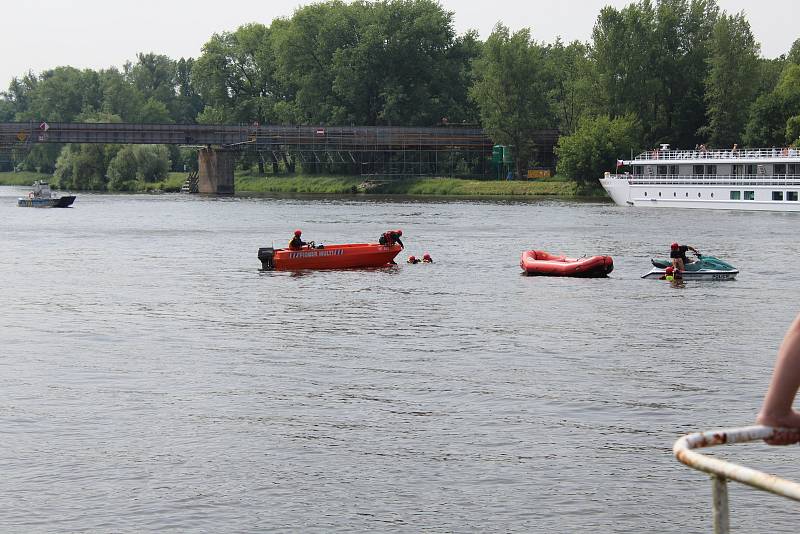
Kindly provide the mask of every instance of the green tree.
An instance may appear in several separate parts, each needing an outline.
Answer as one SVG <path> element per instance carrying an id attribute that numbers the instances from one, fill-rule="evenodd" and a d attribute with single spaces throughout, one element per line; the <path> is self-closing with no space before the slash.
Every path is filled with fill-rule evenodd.
<path id="1" fill-rule="evenodd" d="M 57 67 L 57 68 L 43 72 L 35 86 L 35 90 L 31 91 L 28 107 L 18 113 L 17 120 L 46 120 L 52 122 L 72 122 L 82 113 L 100 109 L 102 100 L 102 87 L 99 74 L 95 71 L 87 70 L 81 71 L 71 67 Z"/>
<path id="2" fill-rule="evenodd" d="M 591 67 L 588 56 L 588 47 L 582 43 L 575 41 L 565 46 L 558 38 L 555 43 L 546 49 L 547 71 L 547 77 L 551 80 L 552 86 L 550 93 L 551 105 L 558 119 L 558 126 L 562 134 L 568 135 L 574 132 L 581 117 L 588 112 L 591 100 L 592 84 Z"/>
<path id="3" fill-rule="evenodd" d="M 154 101 L 162 104 L 166 109 L 171 110 L 176 104 L 176 74 L 177 70 L 175 62 L 166 55 L 151 53 L 138 53 L 136 63 L 126 65 L 127 78 L 132 84 L 143 96 L 146 102 Z"/>
<path id="4" fill-rule="evenodd" d="M 545 48 L 533 40 L 528 29 L 520 30 L 512 35 L 506 27 L 498 24 L 484 45 L 481 57 L 474 62 L 475 82 L 470 91 L 470 95 L 478 105 L 483 126 L 496 143 L 514 146 L 517 176 L 523 176 L 535 153 L 534 133 L 538 130 L 553 127 L 554 117 L 547 98 L 542 97 L 548 90 L 546 77 Z"/>
<path id="5" fill-rule="evenodd" d="M 435 125 L 445 118 L 450 122 L 475 121 L 476 109 L 468 99 L 467 90 L 470 84 L 470 63 L 479 53 L 480 45 L 474 32 L 457 37 L 454 29 L 453 16 L 433 0 L 383 0 L 376 2 L 359 1 L 348 4 L 337 0 L 299 8 L 289 21 L 273 22 L 275 56 L 278 62 L 278 75 L 286 88 L 286 97 L 275 106 L 282 116 L 303 123 L 326 123 L 380 125 Z"/>
<path id="6" fill-rule="evenodd" d="M 357 6 L 352 7 L 340 1 L 331 1 L 311 4 L 298 8 L 290 20 L 274 21 L 271 28 L 274 33 L 274 47 L 277 65 L 276 75 L 292 97 L 281 103 L 279 115 L 282 119 L 303 124 L 321 124 L 330 123 L 335 112 L 341 104 L 333 89 L 335 73 L 332 67 L 336 55 L 339 51 L 355 46 L 358 38 L 359 21 L 356 15 Z"/>
<path id="7" fill-rule="evenodd" d="M 800 114 L 795 116 L 791 117 L 787 120 L 786 133 L 786 139 L 788 139 L 790 144 L 795 147 L 800 147 Z"/>
<path id="8" fill-rule="evenodd" d="M 103 96 L 102 101 L 102 111 L 119 116 L 125 122 L 143 122 L 141 112 L 145 99 L 141 91 L 128 81 L 125 76 L 115 68 L 112 68 L 101 72 L 101 79 Z"/>
<path id="9" fill-rule="evenodd" d="M 704 99 L 710 36 L 719 11 L 715 0 L 661 0 L 654 3 L 644 0 L 619 10 L 609 7 L 602 9 L 594 27 L 590 55 L 593 61 L 597 89 L 593 107 L 598 114 L 609 113 L 612 118 L 633 112 L 643 124 L 643 142 L 649 145 L 667 141 L 680 146 L 689 146 L 699 141 L 697 129 L 704 125 L 706 105 Z"/>
<path id="10" fill-rule="evenodd" d="M 760 48 L 754 39 L 748 23 L 743 13 L 733 15 L 724 14 L 716 21 L 710 43 L 709 73 L 706 79 L 706 94 L 708 123 L 702 130 L 712 144 L 719 146 L 729 146 L 742 141 L 742 133 L 746 124 L 749 110 L 755 98 L 757 89 L 758 60 Z"/>
<path id="11" fill-rule="evenodd" d="M 635 4 L 631 4 L 620 11 L 610 6 L 602 9 L 595 24 L 592 35 L 592 58 L 596 67 L 599 86 L 600 108 L 606 109 L 612 118 L 629 113 L 634 113 L 643 119 L 651 120 L 653 116 L 653 97 L 660 88 L 653 68 L 655 12 L 649 0 Z"/>
<path id="12" fill-rule="evenodd" d="M 171 164 L 169 157 L 169 150 L 163 145 L 137 145 L 134 149 L 137 165 L 136 179 L 146 183 L 151 183 L 163 180 L 168 174 Z"/>
<path id="13" fill-rule="evenodd" d="M 201 96 L 208 105 L 220 112 L 215 118 L 225 118 L 227 123 L 273 122 L 275 102 L 282 97 L 282 90 L 275 76 L 275 64 L 269 28 L 261 24 L 248 24 L 231 33 L 216 34 L 204 45 L 201 57 L 195 62 L 192 72 Z M 205 121 L 208 114 L 204 113 L 200 116 Z"/>
<path id="14" fill-rule="evenodd" d="M 800 38 L 794 41 L 787 55 L 786 60 L 791 63 L 800 64 Z"/>
<path id="15" fill-rule="evenodd" d="M 137 189 L 137 178 L 138 164 L 136 154 L 133 146 L 129 145 L 122 148 L 109 163 L 108 172 L 109 183 L 107 188 L 112 191 L 133 191 Z"/>
<path id="16" fill-rule="evenodd" d="M 90 190 L 101 191 L 106 189 L 105 173 L 107 165 L 107 155 L 103 145 L 95 144 L 71 144 L 63 148 L 56 162 L 54 175 L 61 188 L 80 190 Z"/>
<path id="17" fill-rule="evenodd" d="M 581 184 L 591 183 L 602 177 L 604 172 L 613 170 L 617 159 L 638 148 L 641 142 L 641 128 L 633 114 L 612 119 L 608 116 L 601 116 L 583 119 L 574 134 L 560 137 L 556 150 L 558 157 L 557 171 Z"/>
<path id="18" fill-rule="evenodd" d="M 203 102 L 192 79 L 192 74 L 194 66 L 194 59 L 190 58 L 186 59 L 182 58 L 176 62 L 176 71 L 177 95 L 172 111 L 175 122 L 182 124 L 188 124 L 196 122 L 197 115 L 203 108 Z"/>

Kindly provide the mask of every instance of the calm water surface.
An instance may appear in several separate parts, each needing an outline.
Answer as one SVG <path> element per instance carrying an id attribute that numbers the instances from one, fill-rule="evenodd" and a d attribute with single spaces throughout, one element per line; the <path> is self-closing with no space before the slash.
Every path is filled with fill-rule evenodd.
<path id="1" fill-rule="evenodd" d="M 710 484 L 705 476 L 678 464 L 671 455 L 672 442 L 687 431 L 752 424 L 768 381 L 779 341 L 797 311 L 798 214 L 629 209 L 603 203 L 544 201 L 469 201 L 257 198 L 214 199 L 175 195 L 79 195 L 73 209 L 17 209 L 15 200 L 26 188 L 0 189 L 0 430 L 0 530 L 11 532 L 99 532 L 184 531 L 225 532 L 710 532 Z M 407 254 L 431 253 L 436 263 L 365 271 L 290 273 L 260 272 L 257 247 L 285 243 L 297 226 L 318 243 L 373 241 L 387 228 L 403 228 Z M 640 279 L 653 255 L 663 256 L 674 239 L 730 261 L 742 271 L 737 282 L 694 282 L 677 289 L 664 282 Z M 530 247 L 574 255 L 610 253 L 616 266 L 609 280 L 522 277 L 518 265 L 519 254 Z M 739 532 L 795 531 L 796 506 L 779 498 L 731 485 L 732 523 Z M 800 481 L 799 450 L 754 444 L 720 449 L 716 454 Z"/>

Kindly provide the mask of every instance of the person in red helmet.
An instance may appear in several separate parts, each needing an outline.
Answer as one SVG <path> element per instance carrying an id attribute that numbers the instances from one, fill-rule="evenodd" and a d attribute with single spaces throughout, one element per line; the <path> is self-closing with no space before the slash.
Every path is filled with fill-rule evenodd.
<path id="1" fill-rule="evenodd" d="M 413 256 L 409 256 L 407 263 L 411 264 L 415 264 L 420 263 L 421 260 L 412 255 Z"/>
<path id="2" fill-rule="evenodd" d="M 687 245 L 679 245 L 677 242 L 673 242 L 670 247 L 670 257 L 672 261 L 674 269 L 678 271 L 684 271 L 687 264 L 690 263 L 686 256 L 686 251 L 691 250 L 695 255 L 700 256 L 699 251 L 694 247 Z"/>
<path id="3" fill-rule="evenodd" d="M 404 246 L 400 238 L 402 235 L 402 230 L 399 229 L 395 230 L 390 230 L 382 234 L 379 239 L 379 244 L 386 246 L 390 246 L 395 244 L 399 244 L 403 249 Z"/>
<path id="4" fill-rule="evenodd" d="M 301 239 L 302 231 L 298 229 L 294 231 L 294 235 L 288 245 L 289 249 L 294 250 L 300 250 L 304 246 L 308 244 Z"/>
<path id="5" fill-rule="evenodd" d="M 433 263 L 433 261 L 430 255 L 431 254 L 426 253 L 423 255 L 422 262 L 425 263 Z"/>

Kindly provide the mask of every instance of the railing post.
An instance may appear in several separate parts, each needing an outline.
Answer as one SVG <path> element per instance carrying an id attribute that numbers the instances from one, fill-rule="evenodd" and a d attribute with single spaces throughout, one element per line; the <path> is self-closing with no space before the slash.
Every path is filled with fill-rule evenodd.
<path id="1" fill-rule="evenodd" d="M 712 485 L 713 513 L 713 530 L 714 534 L 730 534 L 728 489 L 727 480 L 724 476 L 718 475 L 711 475 Z"/>

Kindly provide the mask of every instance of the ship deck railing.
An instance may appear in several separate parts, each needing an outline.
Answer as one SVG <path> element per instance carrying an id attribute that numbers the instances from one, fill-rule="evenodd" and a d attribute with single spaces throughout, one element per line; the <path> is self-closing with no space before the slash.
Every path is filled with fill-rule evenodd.
<path id="1" fill-rule="evenodd" d="M 745 186 L 800 186 L 800 175 L 795 174 L 767 175 L 636 175 L 628 173 L 622 174 L 609 174 L 605 177 L 616 179 L 625 180 L 632 185 L 720 185 Z"/>
<path id="2" fill-rule="evenodd" d="M 694 469 L 710 474 L 712 484 L 713 528 L 714 534 L 729 534 L 730 530 L 728 487 L 726 483 L 730 480 L 795 501 L 800 501 L 800 484 L 731 462 L 699 453 L 695 449 L 725 444 L 733 444 L 757 441 L 770 438 L 790 437 L 797 438 L 800 429 L 782 429 L 758 425 L 754 426 L 715 430 L 690 434 L 679 439 L 674 443 L 673 452 L 678 461 Z"/>
<path id="3" fill-rule="evenodd" d="M 657 149 L 643 152 L 634 157 L 633 161 L 644 160 L 673 160 L 724 159 L 795 158 L 800 157 L 800 149 L 794 148 L 784 147 L 782 148 L 722 149 L 702 150 L 681 150 Z"/>

